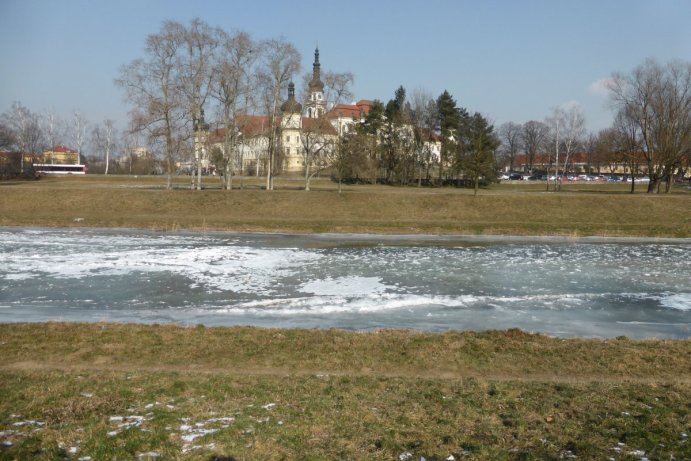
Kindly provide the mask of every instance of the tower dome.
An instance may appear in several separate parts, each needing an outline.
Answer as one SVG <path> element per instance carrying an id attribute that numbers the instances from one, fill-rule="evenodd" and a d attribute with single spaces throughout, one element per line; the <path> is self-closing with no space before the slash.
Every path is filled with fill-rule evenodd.
<path id="1" fill-rule="evenodd" d="M 295 87 L 292 81 L 288 87 L 288 98 L 281 106 L 281 111 L 284 113 L 288 112 L 289 113 L 298 113 L 298 114 L 302 112 L 302 106 L 295 98 Z"/>

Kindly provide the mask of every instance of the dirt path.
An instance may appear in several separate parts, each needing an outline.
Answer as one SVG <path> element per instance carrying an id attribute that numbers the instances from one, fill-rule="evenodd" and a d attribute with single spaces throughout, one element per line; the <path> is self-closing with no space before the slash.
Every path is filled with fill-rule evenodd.
<path id="1" fill-rule="evenodd" d="M 504 381 L 533 383 L 579 384 L 600 383 L 616 384 L 621 383 L 652 385 L 673 384 L 691 384 L 691 376 L 680 375 L 674 378 L 645 377 L 635 376 L 529 374 L 459 372 L 454 372 L 439 370 L 427 370 L 423 373 L 392 372 L 372 369 L 332 370 L 318 370 L 305 368 L 247 367 L 224 368 L 207 366 L 167 365 L 145 366 L 138 364 L 119 364 L 107 365 L 95 363 L 50 364 L 37 361 L 19 361 L 0 365 L 0 372 L 50 372 L 55 371 L 69 373 L 89 372 L 98 373 L 126 372 L 139 373 L 163 373 L 210 376 L 215 375 L 234 377 L 252 376 L 279 377 L 305 377 L 309 376 L 326 377 L 360 377 L 390 379 L 436 380 L 454 380 L 475 379 L 500 382 Z"/>

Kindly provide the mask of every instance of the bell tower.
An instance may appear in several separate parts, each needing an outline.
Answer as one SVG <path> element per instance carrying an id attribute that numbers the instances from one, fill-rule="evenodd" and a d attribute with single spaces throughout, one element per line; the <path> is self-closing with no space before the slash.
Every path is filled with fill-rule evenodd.
<path id="1" fill-rule="evenodd" d="M 309 94 L 309 99 L 306 105 L 307 117 L 312 118 L 318 118 L 325 114 L 324 85 L 320 78 L 320 72 L 319 51 L 317 46 L 314 53 L 313 74 L 308 86 Z"/>

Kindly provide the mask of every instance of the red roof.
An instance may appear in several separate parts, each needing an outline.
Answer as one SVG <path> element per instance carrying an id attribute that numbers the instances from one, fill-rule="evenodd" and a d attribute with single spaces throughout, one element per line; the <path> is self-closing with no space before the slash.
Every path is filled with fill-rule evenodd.
<path id="1" fill-rule="evenodd" d="M 330 135 L 337 136 L 337 133 L 335 129 L 326 119 L 320 118 L 310 118 L 302 117 L 302 129 L 306 131 L 318 131 L 324 134 Z"/>
<path id="2" fill-rule="evenodd" d="M 426 142 L 442 142 L 442 137 L 434 131 L 426 128 L 417 128 L 417 131 L 421 139 Z"/>
<path id="3" fill-rule="evenodd" d="M 354 104 L 337 104 L 325 115 L 331 119 L 342 117 L 347 117 L 357 119 L 368 113 L 373 104 L 373 102 L 369 100 L 361 100 Z"/>
<path id="4" fill-rule="evenodd" d="M 269 136 L 270 116 L 265 116 L 244 115 L 237 118 L 237 127 L 244 137 Z M 326 134 L 337 135 L 336 131 L 330 123 L 323 119 L 317 119 L 302 117 L 302 122 L 303 130 L 318 130 Z M 210 132 L 209 137 L 209 142 L 219 142 L 223 140 L 225 133 L 225 128 L 219 128 Z M 276 121 L 280 124 L 280 116 Z"/>
<path id="5" fill-rule="evenodd" d="M 262 135 L 267 136 L 269 135 L 270 117 L 266 116 L 247 115 L 243 115 L 237 117 L 237 129 L 242 133 L 244 137 L 253 137 Z M 212 142 L 217 142 L 222 141 L 225 135 L 225 128 L 219 128 L 210 132 L 209 139 Z"/>
<path id="6" fill-rule="evenodd" d="M 62 145 L 58 145 L 51 149 L 49 148 L 44 151 L 48 152 L 67 153 L 76 153 L 76 151 L 68 147 Z"/>

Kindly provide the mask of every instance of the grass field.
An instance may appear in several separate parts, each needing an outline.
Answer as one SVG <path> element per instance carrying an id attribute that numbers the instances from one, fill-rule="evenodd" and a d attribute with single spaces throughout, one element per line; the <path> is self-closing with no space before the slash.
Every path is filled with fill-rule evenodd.
<path id="1" fill-rule="evenodd" d="M 28 325 L 0 325 L 3 359 L 0 369 L 0 419 L 1 459 L 192 459 L 208 460 L 303 459 L 481 459 L 689 459 L 691 451 L 687 436 L 691 425 L 691 341 L 563 340 L 513 331 L 503 332 L 431 334 L 395 331 L 364 333 L 338 331 L 52 323 Z"/>
<path id="2" fill-rule="evenodd" d="M 177 177 L 174 190 L 164 190 L 165 177 L 108 177 L 88 175 L 84 177 L 44 178 L 38 181 L 0 182 L 0 226 L 52 226 L 127 227 L 163 230 L 215 230 L 293 232 L 346 232 L 463 234 L 651 236 L 691 237 L 691 189 L 679 188 L 671 195 L 647 195 L 639 185 L 640 192 L 630 195 L 626 184 L 567 184 L 561 193 L 545 192 L 545 183 L 522 182 L 494 185 L 475 198 L 468 189 L 345 185 L 343 193 L 338 193 L 336 184 L 328 180 L 315 180 L 310 193 L 300 190 L 303 183 L 298 180 L 278 179 L 276 191 L 262 191 L 263 180 L 243 179 L 244 190 L 222 191 L 217 178 L 206 178 L 206 190 L 189 191 L 189 178 Z"/>
<path id="3" fill-rule="evenodd" d="M 48 324 L 0 324 L 0 460 L 77 460 L 182 459 L 207 460 L 464 460 L 592 460 L 691 460 L 691 341 L 557 339 L 518 331 L 426 333 L 387 330 L 367 333 L 326 330 L 182 327 L 170 325 Z M 161 230 L 410 233 L 691 237 L 691 190 L 679 189 L 670 195 L 629 194 L 626 184 L 568 184 L 562 193 L 544 192 L 544 183 L 497 184 L 473 197 L 470 190 L 347 185 L 339 195 L 336 185 L 323 179 L 313 183 L 311 192 L 300 191 L 301 181 L 278 180 L 278 191 L 262 191 L 260 181 L 244 180 L 243 190 L 223 191 L 208 177 L 206 191 L 186 191 L 190 178 L 178 178 L 174 190 L 164 190 L 164 177 L 82 177 L 0 182 L 0 226 L 127 227 Z"/>

